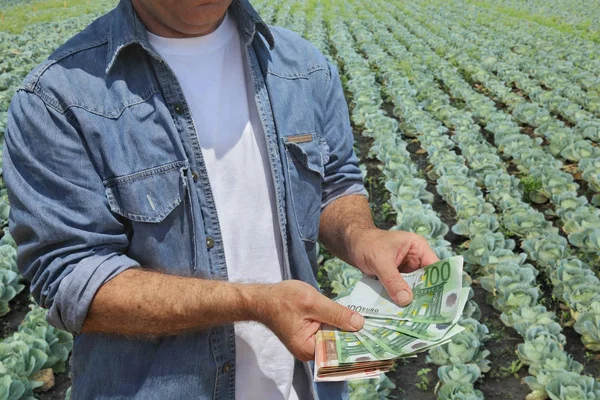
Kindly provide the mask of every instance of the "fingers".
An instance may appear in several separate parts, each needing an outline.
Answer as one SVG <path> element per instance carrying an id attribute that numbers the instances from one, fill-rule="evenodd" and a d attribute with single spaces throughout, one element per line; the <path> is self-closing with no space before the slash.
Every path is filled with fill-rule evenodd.
<path id="1" fill-rule="evenodd" d="M 379 272 L 378 276 L 382 284 L 386 289 L 390 297 L 402 306 L 407 306 L 412 300 L 412 291 L 409 286 L 401 275 L 396 266 L 391 265 L 386 268 L 382 268 Z"/>
<path id="2" fill-rule="evenodd" d="M 430 246 L 427 240 L 422 236 L 414 234 L 411 234 L 410 246 L 408 251 L 404 258 L 400 263 L 399 271 L 407 273 L 412 272 L 439 261 L 439 259 L 434 251 Z"/>
<path id="3" fill-rule="evenodd" d="M 434 251 L 429 245 L 426 241 L 425 241 L 422 252 L 421 262 L 422 266 L 427 266 L 436 262 L 439 261 L 439 258 Z"/>
<path id="4" fill-rule="evenodd" d="M 346 331 L 357 331 L 363 328 L 364 322 L 364 318 L 358 313 L 354 312 L 348 308 L 333 301 L 324 296 L 321 296 L 315 307 L 317 315 L 317 319 L 321 322 L 326 323 Z"/>

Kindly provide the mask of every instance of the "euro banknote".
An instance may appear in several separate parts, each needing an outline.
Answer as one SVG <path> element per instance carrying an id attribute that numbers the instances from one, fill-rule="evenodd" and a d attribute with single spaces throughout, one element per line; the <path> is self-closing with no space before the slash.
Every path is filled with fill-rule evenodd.
<path id="1" fill-rule="evenodd" d="M 459 295 L 458 309 L 462 312 L 457 314 L 454 320 L 449 323 L 434 323 L 414 322 L 407 320 L 400 320 L 388 318 L 365 318 L 365 325 L 373 327 L 382 327 L 416 337 L 417 338 L 427 340 L 438 340 L 444 337 L 458 321 L 469 297 L 470 288 L 462 288 Z"/>
<path id="2" fill-rule="evenodd" d="M 364 328 L 357 332 L 348 332 L 323 324 L 316 335 L 314 380 L 318 382 L 376 378 L 391 368 L 395 359 L 413 357 L 418 353 L 448 343 L 457 334 L 465 330 L 458 323 L 469 296 L 470 288 L 462 288 L 462 257 L 453 257 L 433 264 L 413 273 L 403 275 L 413 290 L 413 301 L 408 307 L 400 307 L 391 300 L 378 280 L 368 277 L 361 280 L 350 295 L 337 301 L 362 314 L 365 318 Z"/>
<path id="3" fill-rule="evenodd" d="M 410 273 L 401 274 L 413 291 L 413 301 L 406 307 L 400 306 L 390 297 L 382 284 L 376 277 L 364 276 L 356 285 L 350 295 L 338 300 L 339 303 L 367 317 L 385 318 L 427 323 L 452 323 L 461 312 L 460 303 L 461 298 L 463 260 L 462 256 L 454 256 Z"/>

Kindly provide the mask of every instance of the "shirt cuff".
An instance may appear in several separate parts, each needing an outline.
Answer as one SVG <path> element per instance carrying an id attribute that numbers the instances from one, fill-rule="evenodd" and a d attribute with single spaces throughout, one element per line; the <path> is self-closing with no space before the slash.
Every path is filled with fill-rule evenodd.
<path id="1" fill-rule="evenodd" d="M 90 305 L 98 289 L 105 283 L 127 269 L 141 266 L 136 261 L 122 254 L 115 253 L 93 255 L 82 260 L 73 268 L 71 272 L 62 279 L 46 318 L 50 324 L 60 329 L 76 334 L 80 333 Z"/>
<path id="2" fill-rule="evenodd" d="M 366 189 L 362 183 L 356 183 L 349 185 L 346 183 L 342 183 L 338 185 L 328 189 L 329 194 L 322 200 L 321 207 L 321 213 L 325 208 L 325 207 L 338 198 L 343 197 L 349 195 L 364 195 L 368 200 L 369 195 Z"/>

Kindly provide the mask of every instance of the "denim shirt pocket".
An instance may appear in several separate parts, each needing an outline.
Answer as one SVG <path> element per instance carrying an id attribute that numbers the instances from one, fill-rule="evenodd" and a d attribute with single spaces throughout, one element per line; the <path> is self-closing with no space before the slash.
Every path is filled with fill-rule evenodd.
<path id="1" fill-rule="evenodd" d="M 187 187 L 184 173 L 188 166 L 187 161 L 176 161 L 171 163 L 122 176 L 111 178 L 104 181 L 106 195 L 111 211 L 128 219 L 136 222 L 155 223 L 163 221 L 185 198 Z"/>
<path id="2" fill-rule="evenodd" d="M 289 136 L 282 138 L 286 151 L 287 165 L 289 180 L 289 192 L 298 229 L 302 239 L 311 242 L 317 242 L 319 231 L 319 222 L 321 207 L 322 186 L 325 172 L 325 168 L 329 155 L 329 149 L 324 139 L 313 133 Z"/>

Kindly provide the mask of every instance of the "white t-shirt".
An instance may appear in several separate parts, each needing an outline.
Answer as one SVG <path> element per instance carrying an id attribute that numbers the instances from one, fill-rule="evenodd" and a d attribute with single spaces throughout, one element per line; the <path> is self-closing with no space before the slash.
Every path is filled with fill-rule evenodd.
<path id="1" fill-rule="evenodd" d="M 224 245 L 229 281 L 273 283 L 282 281 L 282 241 L 277 218 L 274 186 L 269 163 L 265 138 L 243 56 L 243 49 L 235 20 L 228 14 L 215 31 L 208 35 L 191 38 L 165 38 L 148 33 L 151 44 L 172 69 L 181 85 L 192 114 L 215 202 Z M 236 348 L 236 397 L 240 399 L 277 400 L 299 398 L 292 386 L 295 359 L 277 337 L 266 327 L 256 322 L 234 323 Z"/>

